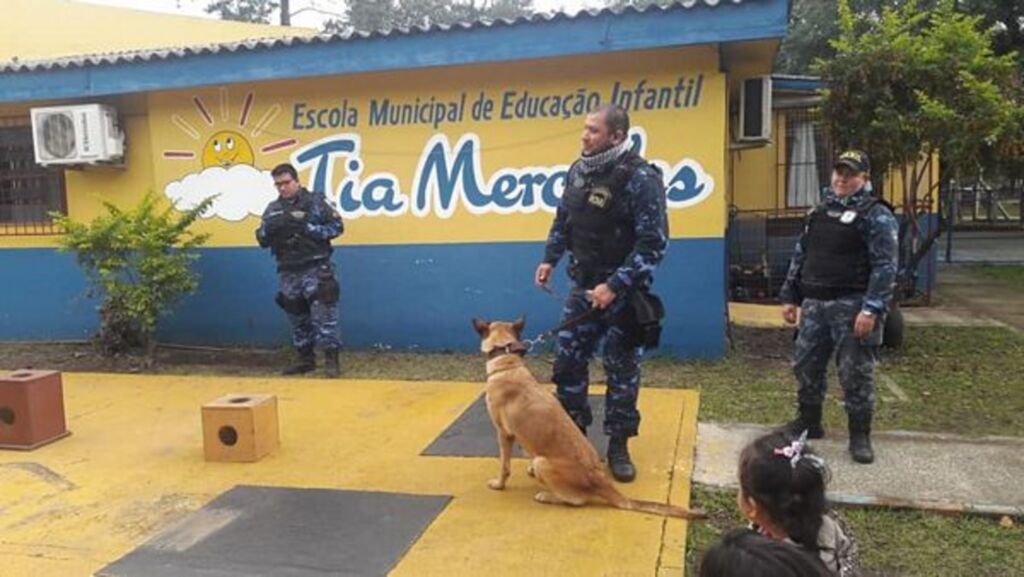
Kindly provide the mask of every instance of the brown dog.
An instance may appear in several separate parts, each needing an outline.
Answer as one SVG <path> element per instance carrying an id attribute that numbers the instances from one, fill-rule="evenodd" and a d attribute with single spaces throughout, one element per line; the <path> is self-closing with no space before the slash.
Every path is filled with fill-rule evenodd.
<path id="1" fill-rule="evenodd" d="M 609 479 L 595 450 L 564 410 L 554 395 L 540 385 L 521 359 L 527 348 L 519 338 L 526 322 L 521 318 L 513 323 L 473 319 L 473 325 L 482 338 L 481 351 L 487 355 L 486 406 L 496 430 L 500 454 L 500 472 L 498 478 L 489 481 L 489 488 L 502 491 L 510 474 L 510 463 L 513 443 L 517 441 L 532 458 L 528 473 L 536 477 L 548 490 L 538 492 L 534 499 L 542 503 L 582 506 L 595 500 L 602 500 L 617 508 L 684 518 L 700 518 L 704 513 L 667 504 L 629 499 L 618 491 Z"/>

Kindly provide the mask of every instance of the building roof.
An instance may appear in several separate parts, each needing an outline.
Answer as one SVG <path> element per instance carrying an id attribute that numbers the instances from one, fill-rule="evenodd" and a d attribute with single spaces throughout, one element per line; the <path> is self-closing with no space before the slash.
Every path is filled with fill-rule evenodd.
<path id="1" fill-rule="evenodd" d="M 315 34 L 315 30 L 296 27 L 284 27 L 160 13 L 92 4 L 68 0 L 3 0 L 3 16 L 0 20 L 0 62 L 7 67 L 17 67 L 19 62 L 47 62 L 76 59 L 85 54 L 154 50 L 171 46 L 185 46 L 206 43 L 233 43 L 256 37 L 296 37 Z"/>
<path id="2" fill-rule="evenodd" d="M 10 63 L 0 66 L 0 102 L 106 95 L 226 83 L 518 60 L 666 47 L 782 38 L 788 22 L 789 0 L 683 0 L 666 6 L 638 9 L 633 7 L 585 10 L 572 15 L 562 13 L 540 14 L 509 20 L 482 20 L 457 24 L 338 34 L 302 35 L 144 50 L 124 51 Z"/>

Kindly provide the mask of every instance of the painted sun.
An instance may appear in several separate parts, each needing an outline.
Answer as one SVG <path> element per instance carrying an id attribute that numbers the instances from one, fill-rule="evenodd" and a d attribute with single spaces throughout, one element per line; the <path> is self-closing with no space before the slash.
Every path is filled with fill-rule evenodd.
<path id="1" fill-rule="evenodd" d="M 243 164 L 254 165 L 255 157 L 251 146 L 244 136 L 234 130 L 221 130 L 210 137 L 202 149 L 201 160 L 204 169 L 215 166 L 227 167 L 237 164 Z"/>
<path id="2" fill-rule="evenodd" d="M 228 88 L 220 88 L 218 92 L 218 107 L 212 110 L 200 96 L 192 96 L 192 103 L 199 120 L 214 132 L 204 140 L 201 129 L 196 128 L 195 121 L 182 114 L 173 114 L 170 122 L 196 142 L 197 149 L 163 150 L 163 158 L 173 160 L 192 160 L 198 157 L 204 170 L 215 167 L 228 168 L 239 165 L 257 166 L 259 156 L 295 146 L 298 140 L 291 138 L 281 139 L 256 148 L 252 143 L 264 134 L 267 128 L 282 110 L 280 104 L 273 104 L 261 115 L 247 135 L 243 133 L 248 126 L 254 108 L 255 92 L 247 92 L 237 117 L 232 116 Z M 230 128 L 219 125 L 228 124 Z"/>

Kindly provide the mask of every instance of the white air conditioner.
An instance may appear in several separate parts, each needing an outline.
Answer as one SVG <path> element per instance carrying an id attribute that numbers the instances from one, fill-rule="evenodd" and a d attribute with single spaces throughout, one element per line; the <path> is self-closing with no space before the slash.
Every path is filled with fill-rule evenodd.
<path id="1" fill-rule="evenodd" d="M 740 94 L 739 133 L 738 141 L 765 141 L 771 138 L 772 85 L 770 75 L 743 79 Z"/>
<path id="2" fill-rule="evenodd" d="M 124 136 L 118 124 L 116 111 L 108 106 L 97 104 L 74 105 L 31 109 L 31 114 L 35 159 L 39 165 L 67 165 L 108 163 L 119 164 L 124 158 Z"/>

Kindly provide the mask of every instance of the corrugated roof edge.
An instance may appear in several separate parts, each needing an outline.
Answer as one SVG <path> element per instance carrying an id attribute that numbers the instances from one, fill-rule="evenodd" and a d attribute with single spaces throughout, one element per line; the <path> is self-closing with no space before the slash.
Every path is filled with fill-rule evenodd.
<path id="1" fill-rule="evenodd" d="M 270 37 L 239 41 L 142 50 L 101 53 L 32 61 L 11 61 L 0 66 L 0 73 L 33 72 L 43 70 L 66 69 L 162 60 L 228 52 L 267 50 L 301 44 L 323 44 L 420 34 L 443 33 L 454 31 L 553 22 L 557 21 L 620 15 L 628 12 L 643 13 L 649 10 L 667 11 L 691 8 L 698 4 L 714 7 L 720 4 L 740 4 L 745 0 L 682 0 L 666 5 L 652 5 L 640 8 L 635 7 L 609 8 L 580 10 L 574 14 L 562 12 L 542 12 L 512 19 L 483 19 L 446 25 L 436 24 L 411 28 L 397 28 L 372 31 L 356 31 L 345 33 L 306 35 L 286 37 Z"/>

